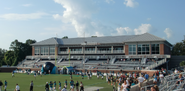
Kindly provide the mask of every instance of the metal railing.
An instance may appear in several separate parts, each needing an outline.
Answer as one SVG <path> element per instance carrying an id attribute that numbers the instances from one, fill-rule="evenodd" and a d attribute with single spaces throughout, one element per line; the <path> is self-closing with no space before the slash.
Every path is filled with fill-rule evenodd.
<path id="1" fill-rule="evenodd" d="M 166 59 L 167 58 L 162 59 L 164 60 L 159 61 L 158 60 L 155 64 L 148 66 L 149 67 L 145 69 L 152 69 L 159 66 L 160 65 L 161 65 L 167 62 Z"/>

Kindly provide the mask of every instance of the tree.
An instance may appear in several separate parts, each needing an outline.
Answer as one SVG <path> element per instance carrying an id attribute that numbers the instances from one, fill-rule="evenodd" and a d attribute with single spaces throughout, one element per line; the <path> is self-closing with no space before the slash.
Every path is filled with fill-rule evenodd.
<path id="1" fill-rule="evenodd" d="M 68 39 L 68 36 L 65 36 L 61 39 Z"/>
<path id="2" fill-rule="evenodd" d="M 24 43 L 20 42 L 17 40 L 16 40 L 12 42 L 11 43 L 10 47 L 10 51 L 7 51 L 4 56 L 4 61 L 7 65 L 16 66 L 20 61 L 24 60 L 27 55 L 31 55 L 32 49 L 31 43 L 32 44 L 36 42 L 37 41 L 29 39 Z"/>
<path id="3" fill-rule="evenodd" d="M 12 65 L 12 64 L 14 60 L 14 52 L 12 51 L 7 51 L 4 56 L 4 61 L 6 64 L 7 65 Z"/>
<path id="4" fill-rule="evenodd" d="M 6 50 L 5 49 L 1 49 L 0 47 L 0 66 L 1 66 L 5 64 L 4 61 L 4 56 L 6 52 Z"/>
<path id="5" fill-rule="evenodd" d="M 185 61 L 182 61 L 182 63 L 181 61 L 179 65 L 181 66 L 185 66 Z"/>
<path id="6" fill-rule="evenodd" d="M 172 49 L 172 55 L 185 55 L 185 40 L 181 41 L 183 42 L 179 42 L 174 45 Z"/>

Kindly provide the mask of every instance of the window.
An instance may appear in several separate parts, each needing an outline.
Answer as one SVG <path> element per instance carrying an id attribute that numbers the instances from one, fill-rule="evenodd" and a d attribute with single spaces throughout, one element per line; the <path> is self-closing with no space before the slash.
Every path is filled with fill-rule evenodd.
<path id="1" fill-rule="evenodd" d="M 50 46 L 50 55 L 55 55 L 55 46 Z"/>
<path id="2" fill-rule="evenodd" d="M 49 47 L 48 46 L 46 47 L 41 47 L 41 55 L 48 55 L 49 53 Z"/>
<path id="3" fill-rule="evenodd" d="M 85 51 L 95 51 L 95 48 L 85 48 Z"/>
<path id="4" fill-rule="evenodd" d="M 82 48 L 70 48 L 71 51 L 82 51 Z"/>
<path id="5" fill-rule="evenodd" d="M 40 53 L 39 54 L 40 47 L 35 47 L 35 55 L 39 55 Z"/>
<path id="6" fill-rule="evenodd" d="M 149 49 L 149 44 L 139 44 L 138 47 L 138 54 L 149 54 L 150 48 Z"/>
<path id="7" fill-rule="evenodd" d="M 159 44 L 151 44 L 152 50 L 152 54 L 159 54 Z"/>
<path id="8" fill-rule="evenodd" d="M 98 48 L 98 51 L 111 51 L 111 48 Z"/>
<path id="9" fill-rule="evenodd" d="M 135 55 L 136 53 L 136 45 L 129 45 L 129 54 L 131 54 Z"/>

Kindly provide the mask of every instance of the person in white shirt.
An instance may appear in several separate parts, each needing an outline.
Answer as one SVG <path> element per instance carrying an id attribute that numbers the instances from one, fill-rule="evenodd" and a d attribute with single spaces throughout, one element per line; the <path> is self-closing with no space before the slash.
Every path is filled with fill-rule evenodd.
<path id="1" fill-rule="evenodd" d="M 144 79 L 143 75 L 142 75 L 138 78 L 137 79 L 139 83 L 139 89 L 140 87 L 140 90 L 143 85 L 144 80 L 145 82 L 145 77 Z"/>
<path id="2" fill-rule="evenodd" d="M 174 72 L 176 75 L 178 72 L 178 70 L 176 68 Z"/>
<path id="3" fill-rule="evenodd" d="M 163 83 L 164 79 L 164 75 L 161 73 L 160 72 L 159 79 L 160 77 L 160 82 Z"/>
<path id="4" fill-rule="evenodd" d="M 66 91 L 68 90 L 64 87 L 61 91 Z"/>
<path id="5" fill-rule="evenodd" d="M 126 82 L 126 80 L 124 80 L 124 82 L 121 87 L 121 90 L 119 91 L 129 91 L 127 90 L 128 86 Z"/>
<path id="6" fill-rule="evenodd" d="M 20 91 L 20 88 L 17 83 L 16 86 L 15 91 Z"/>

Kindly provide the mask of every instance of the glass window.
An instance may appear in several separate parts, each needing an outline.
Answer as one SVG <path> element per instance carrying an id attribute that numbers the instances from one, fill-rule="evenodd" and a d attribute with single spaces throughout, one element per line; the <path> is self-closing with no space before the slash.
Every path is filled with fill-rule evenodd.
<path id="1" fill-rule="evenodd" d="M 35 47 L 35 55 L 39 55 L 40 53 L 39 54 L 40 50 L 39 52 L 40 48 L 41 47 Z"/>
<path id="2" fill-rule="evenodd" d="M 48 55 L 49 53 L 49 47 L 47 46 L 45 47 L 41 47 L 41 55 Z"/>
<path id="3" fill-rule="evenodd" d="M 159 54 L 159 44 L 151 44 L 152 48 L 152 54 Z"/>
<path id="4" fill-rule="evenodd" d="M 129 45 L 129 54 L 134 55 L 136 54 L 136 45 Z"/>
<path id="5" fill-rule="evenodd" d="M 50 46 L 50 55 L 55 55 L 55 46 Z"/>
<path id="6" fill-rule="evenodd" d="M 149 44 L 139 44 L 138 47 L 138 54 L 149 54 L 149 50 L 150 50 Z"/>

